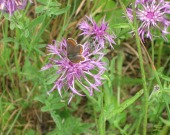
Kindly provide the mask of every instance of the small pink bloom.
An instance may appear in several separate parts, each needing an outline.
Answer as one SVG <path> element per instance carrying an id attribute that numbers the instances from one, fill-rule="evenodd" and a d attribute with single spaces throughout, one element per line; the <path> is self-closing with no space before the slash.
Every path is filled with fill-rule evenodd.
<path id="1" fill-rule="evenodd" d="M 26 5 L 28 0 L 1 0 L 0 5 L 0 9 L 1 11 L 9 13 L 11 15 L 17 10 L 24 9 Z M 31 0 L 30 1 L 31 3 Z"/>
<path id="2" fill-rule="evenodd" d="M 94 39 L 95 44 L 100 46 L 95 47 L 97 48 L 99 47 L 104 48 L 105 43 L 108 42 L 111 47 L 112 47 L 113 49 L 112 44 L 116 44 L 115 43 L 114 39 L 117 37 L 113 34 L 109 34 L 108 29 L 109 31 L 109 27 L 107 22 L 105 22 L 104 18 L 103 20 L 100 25 L 101 26 L 97 25 L 97 23 L 91 18 L 93 17 L 90 17 L 86 16 L 87 19 L 82 21 L 79 25 L 79 29 L 82 31 L 81 35 L 85 35 L 86 38 L 92 38 L 93 41 Z"/>
<path id="3" fill-rule="evenodd" d="M 166 40 L 167 40 L 166 37 L 167 34 L 170 34 L 170 32 L 168 32 L 168 27 L 170 26 L 170 22 L 168 18 L 168 15 L 170 15 L 170 2 L 168 2 L 164 0 L 137 0 L 136 3 L 136 15 L 139 25 L 138 31 L 141 38 L 143 41 L 145 36 L 148 38 L 153 39 L 153 36 L 157 36 L 159 35 L 154 35 L 154 31 L 156 30 L 161 32 L 162 37 Z M 133 12 L 132 8 L 128 8 L 127 10 L 127 14 L 130 20 L 133 21 Z"/>
<path id="4" fill-rule="evenodd" d="M 58 70 L 54 73 L 59 75 L 59 76 L 56 80 L 53 87 L 48 93 L 49 93 L 57 89 L 61 97 L 62 93 L 68 91 L 71 95 L 69 101 L 70 102 L 73 96 L 73 95 L 84 96 L 84 94 L 82 94 L 81 90 L 77 90 L 76 83 L 78 83 L 87 90 L 90 94 L 91 95 L 93 95 L 93 91 L 95 90 L 99 91 L 98 86 L 101 86 L 102 84 L 101 80 L 103 79 L 101 76 L 104 72 L 106 70 L 105 65 L 105 63 L 101 62 L 101 58 L 102 58 L 104 54 L 99 51 L 101 50 L 95 50 L 91 52 L 89 48 L 89 44 L 87 43 L 86 43 L 82 45 L 84 49 L 82 54 L 85 59 L 85 60 L 78 63 L 72 63 L 67 57 L 67 52 L 66 47 L 67 49 L 67 44 L 66 40 L 61 41 L 63 42 L 58 43 L 54 41 L 54 44 L 48 45 L 48 50 L 50 55 L 55 56 L 49 59 L 49 63 L 40 70 L 42 71 L 53 68 Z M 96 71 L 96 73 L 95 74 L 91 71 Z M 95 55 L 97 57 L 92 57 Z"/>

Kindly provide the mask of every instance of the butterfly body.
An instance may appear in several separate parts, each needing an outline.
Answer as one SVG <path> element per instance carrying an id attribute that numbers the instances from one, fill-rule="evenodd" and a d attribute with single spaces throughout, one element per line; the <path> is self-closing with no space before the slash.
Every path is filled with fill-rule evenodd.
<path id="1" fill-rule="evenodd" d="M 67 56 L 69 60 L 73 63 L 78 63 L 85 60 L 85 59 L 82 55 L 83 50 L 83 46 L 79 44 L 77 44 L 77 43 L 74 39 L 70 38 L 68 38 L 67 41 Z"/>

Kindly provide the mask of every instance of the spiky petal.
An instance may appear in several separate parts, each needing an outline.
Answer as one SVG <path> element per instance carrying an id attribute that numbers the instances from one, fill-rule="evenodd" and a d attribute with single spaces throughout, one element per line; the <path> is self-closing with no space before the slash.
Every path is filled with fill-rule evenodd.
<path id="1" fill-rule="evenodd" d="M 78 83 L 87 90 L 90 94 L 91 95 L 93 95 L 93 91 L 95 90 L 99 91 L 98 86 L 101 86 L 102 84 L 101 80 L 103 79 L 101 76 L 104 72 L 106 70 L 104 66 L 105 66 L 105 63 L 101 62 L 101 58 L 102 58 L 104 54 L 99 51 L 101 50 L 95 50 L 92 52 L 90 52 L 89 45 L 88 43 L 83 44 L 84 49 L 83 54 L 82 54 L 85 59 L 85 60 L 79 63 L 72 63 L 67 57 L 67 52 L 66 50 L 67 44 L 66 40 L 61 41 L 63 42 L 58 43 L 54 41 L 54 43 L 47 46 L 50 55 L 53 55 L 54 57 L 50 59 L 48 64 L 42 68 L 42 71 L 52 68 L 58 68 L 58 69 L 55 74 L 59 76 L 56 80 L 53 87 L 49 92 L 49 93 L 57 89 L 61 97 L 62 97 L 62 93 L 64 92 L 64 86 L 66 86 L 68 91 L 71 95 L 69 101 L 70 102 L 73 96 L 74 95 L 83 96 L 85 95 L 81 93 L 81 91 L 77 89 L 76 84 L 77 83 Z M 96 71 L 95 75 L 92 71 Z M 96 57 L 93 57 L 94 53 Z"/>
<path id="2" fill-rule="evenodd" d="M 143 0 L 137 0 L 136 3 L 136 15 L 139 25 L 138 31 L 141 38 L 144 42 L 144 38 L 145 36 L 148 38 L 152 40 L 153 38 L 153 36 L 158 36 L 160 35 L 155 35 L 152 33 L 156 30 L 161 32 L 162 37 L 166 40 L 167 40 L 166 37 L 167 34 L 170 34 L 168 31 L 168 27 L 170 26 L 170 22 L 168 18 L 168 15 L 170 15 L 170 2 L 168 2 L 164 0 Z M 133 21 L 133 12 L 132 8 L 128 8 L 127 11 L 127 15 L 128 15 L 130 20 Z"/>
<path id="3" fill-rule="evenodd" d="M 112 34 L 109 34 L 109 27 L 107 21 L 106 23 L 104 18 L 100 25 L 101 26 L 97 25 L 97 23 L 91 18 L 93 17 L 90 17 L 86 16 L 86 19 L 82 21 L 79 25 L 79 29 L 83 32 L 79 35 L 83 35 L 87 38 L 91 38 L 94 42 L 96 45 L 100 45 L 95 48 L 101 48 L 99 47 L 104 48 L 105 46 L 106 41 L 110 45 L 113 49 L 112 44 L 115 44 L 115 41 L 114 40 L 116 37 L 112 31 Z"/>
<path id="4" fill-rule="evenodd" d="M 28 1 L 29 0 L 1 0 L 0 5 L 0 10 L 4 12 L 9 13 L 11 15 L 17 10 L 24 9 Z M 31 0 L 29 1 L 32 2 Z"/>

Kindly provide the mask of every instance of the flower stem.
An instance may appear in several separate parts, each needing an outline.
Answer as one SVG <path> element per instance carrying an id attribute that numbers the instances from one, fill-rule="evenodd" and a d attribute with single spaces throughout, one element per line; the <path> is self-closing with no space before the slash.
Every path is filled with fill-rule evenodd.
<path id="1" fill-rule="evenodd" d="M 138 35 L 138 31 L 137 33 L 135 29 L 135 35 L 137 46 L 137 48 L 139 56 L 140 67 L 141 71 L 143 84 L 144 92 L 144 114 L 143 129 L 143 135 L 146 135 L 147 129 L 146 130 L 147 126 L 147 119 L 148 105 L 148 92 L 146 83 L 146 79 L 144 67 L 143 63 L 142 54 L 140 42 Z"/>
<path id="2" fill-rule="evenodd" d="M 147 131 L 147 120 L 148 104 L 148 92 L 146 82 L 145 72 L 143 62 L 142 52 L 141 48 L 140 39 L 138 33 L 138 28 L 136 19 L 135 4 L 135 0 L 133 0 L 133 8 L 134 14 L 133 12 L 134 16 L 134 24 L 132 24 L 132 23 L 128 18 L 127 14 L 126 13 L 126 8 L 122 1 L 123 0 L 119 0 L 120 4 L 123 9 L 125 15 L 128 20 L 129 24 L 134 31 L 135 32 L 135 36 L 137 45 L 137 48 L 139 56 L 139 60 L 141 72 L 143 84 L 144 92 L 144 104 L 143 102 L 144 108 L 144 114 L 143 129 L 143 135 L 146 135 Z"/>
<path id="3" fill-rule="evenodd" d="M 101 104 L 101 107 L 100 105 L 101 110 L 100 108 L 101 112 L 99 118 L 99 134 L 101 135 L 105 135 L 105 122 L 104 109 L 104 103 L 103 102 L 104 98 L 103 100 L 104 96 L 105 95 L 101 94 L 101 102 L 100 100 Z"/>
<path id="4" fill-rule="evenodd" d="M 140 41 L 139 35 L 138 32 L 138 28 L 136 18 L 135 4 L 135 0 L 133 2 L 134 19 L 134 28 L 136 41 L 138 53 L 139 55 L 139 60 L 141 72 L 143 84 L 144 92 L 144 104 L 143 102 L 144 108 L 144 113 L 143 128 L 143 135 L 146 135 L 147 133 L 147 117 L 148 113 L 147 115 L 148 109 L 148 92 L 147 88 L 146 79 L 144 67 L 143 61 L 142 52 Z"/>

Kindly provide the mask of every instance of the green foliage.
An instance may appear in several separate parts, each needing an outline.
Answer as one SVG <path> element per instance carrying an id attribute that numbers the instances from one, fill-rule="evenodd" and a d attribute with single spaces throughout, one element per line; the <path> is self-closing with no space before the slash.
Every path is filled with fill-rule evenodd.
<path id="1" fill-rule="evenodd" d="M 55 94 L 50 94 L 49 96 L 45 95 L 41 95 L 35 98 L 35 100 L 39 101 L 45 105 L 41 108 L 42 113 L 43 112 L 49 112 L 56 125 L 56 128 L 52 131 L 47 134 L 50 135 L 59 135 L 66 134 L 70 135 L 86 133 L 89 132 L 89 128 L 93 127 L 95 125 L 88 123 L 82 123 L 80 118 L 76 118 L 71 115 L 71 111 L 67 110 L 67 103 L 61 100 L 59 96 Z M 62 110 L 62 108 L 65 108 L 65 110 Z"/>
<path id="2" fill-rule="evenodd" d="M 66 12 L 67 12 L 70 7 L 69 4 L 67 7 L 60 9 L 61 4 L 56 1 L 54 3 L 52 0 L 46 1 L 48 0 L 37 0 L 40 4 L 41 2 L 41 5 L 37 7 L 35 12 L 38 14 L 38 13 L 42 13 L 43 14 L 44 13 L 51 17 L 53 15 L 57 16 Z"/>

